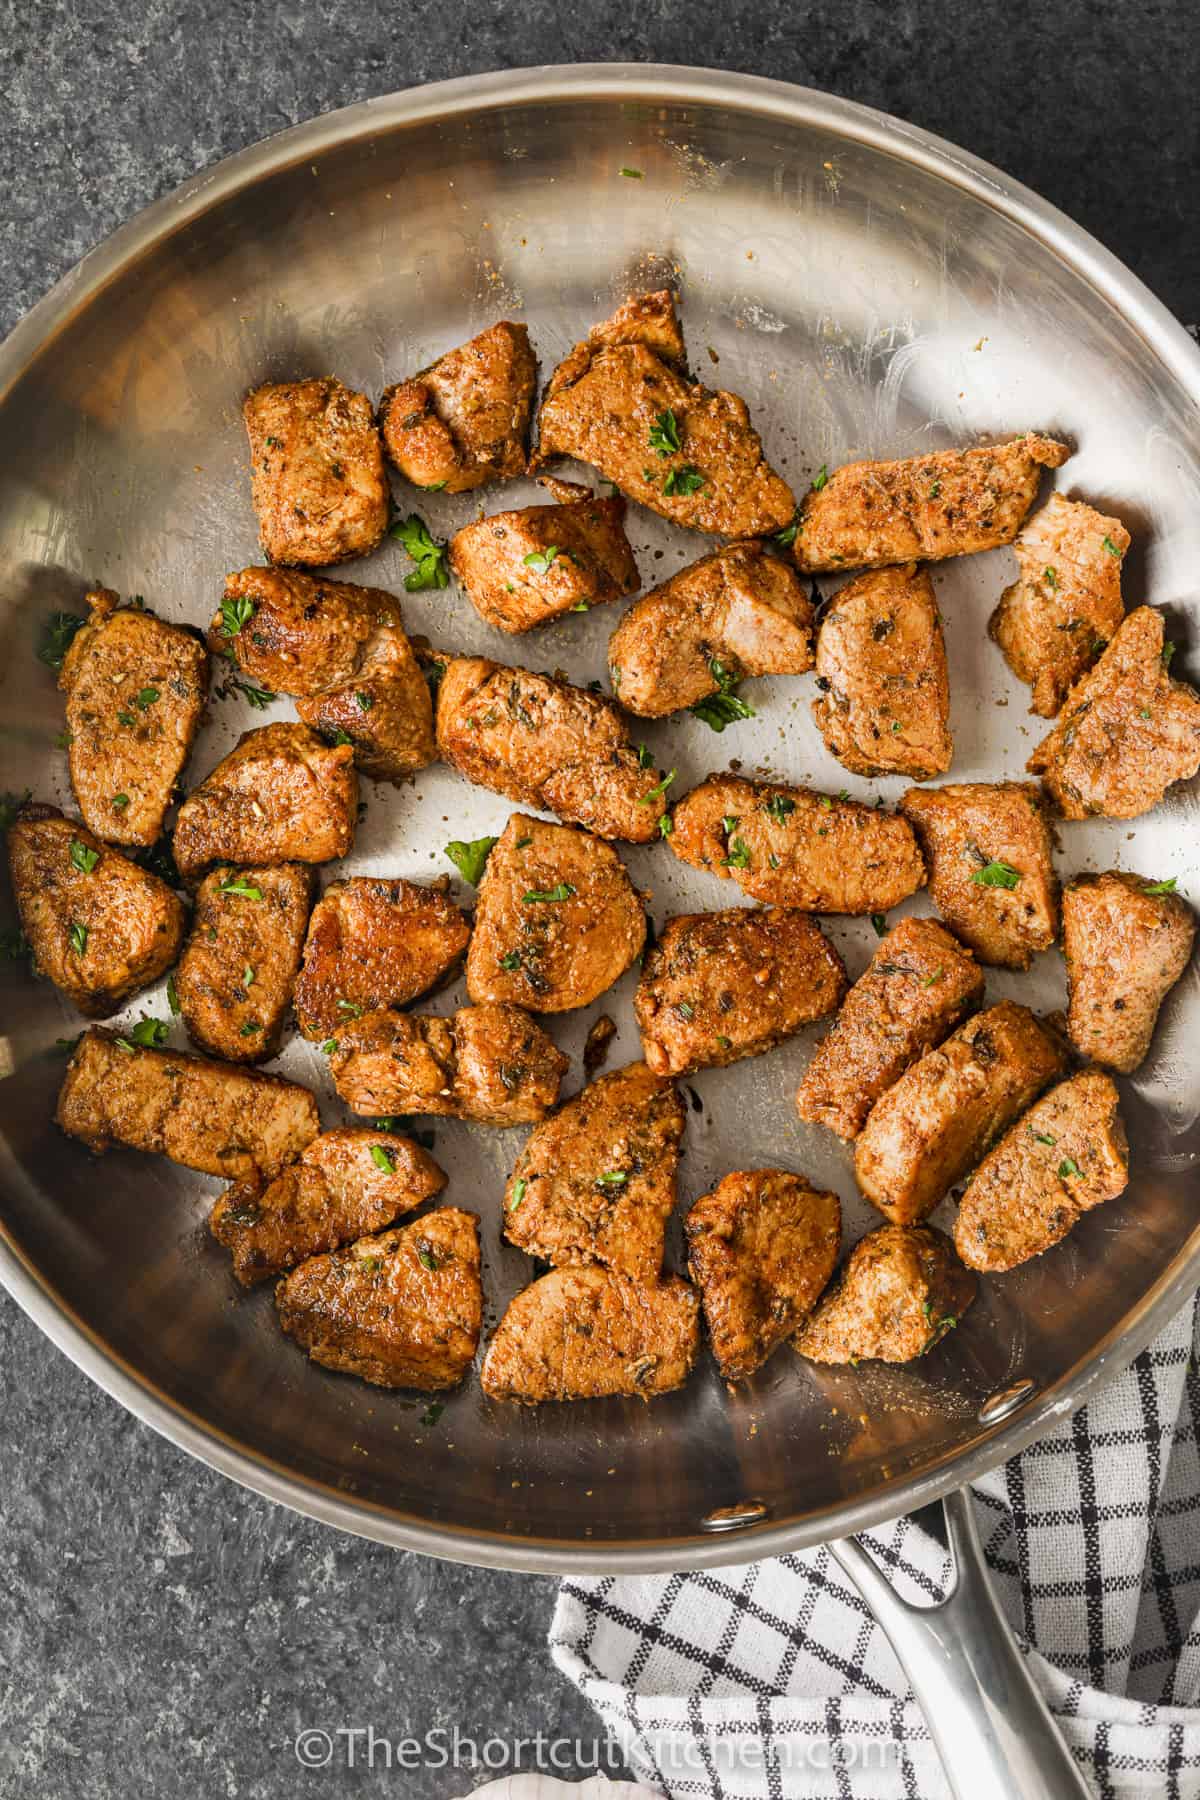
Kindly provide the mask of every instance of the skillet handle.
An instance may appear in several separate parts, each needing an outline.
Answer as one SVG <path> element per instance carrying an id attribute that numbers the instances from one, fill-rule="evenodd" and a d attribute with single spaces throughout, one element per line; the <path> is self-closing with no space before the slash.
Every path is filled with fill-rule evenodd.
<path id="1" fill-rule="evenodd" d="M 830 1543 L 830 1552 L 861 1593 L 905 1669 L 927 1722 L 956 1800 L 1091 1800 L 1091 1792 L 1032 1679 L 995 1598 L 974 1519 L 969 1489 L 961 1488 L 944 1499 L 943 1507 L 956 1569 L 946 1598 L 937 1605 L 914 1606 L 898 1596 L 871 1556 L 851 1537 Z"/>

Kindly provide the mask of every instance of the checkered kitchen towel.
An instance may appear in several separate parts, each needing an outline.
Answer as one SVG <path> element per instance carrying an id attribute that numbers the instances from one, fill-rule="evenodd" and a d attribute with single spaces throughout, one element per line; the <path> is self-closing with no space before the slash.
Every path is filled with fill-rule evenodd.
<path id="1" fill-rule="evenodd" d="M 1126 1800 L 1200 1800 L 1200 1309 L 1196 1302 L 1092 1404 L 975 1489 L 977 1518 L 999 1596 L 1044 1694 L 1098 1795 Z M 919 1709 L 880 1628 L 828 1552 L 821 1550 L 708 1573 L 563 1582 L 549 1638 L 554 1659 L 599 1711 L 639 1781 L 674 1800 L 934 1800 L 950 1793 Z M 937 1599 L 950 1572 L 943 1547 L 910 1520 L 902 1519 L 869 1535 L 867 1543 L 906 1598 Z"/>

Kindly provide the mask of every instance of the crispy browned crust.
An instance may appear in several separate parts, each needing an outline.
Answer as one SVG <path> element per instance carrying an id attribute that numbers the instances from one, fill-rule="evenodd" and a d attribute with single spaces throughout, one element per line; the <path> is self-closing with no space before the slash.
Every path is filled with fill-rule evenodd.
<path id="1" fill-rule="evenodd" d="M 1062 894 L 1063 944 L 1070 989 L 1068 1032 L 1079 1054 L 1126 1075 L 1137 1069 L 1148 1054 L 1163 999 L 1187 968 L 1194 944 L 1197 920 L 1188 904 L 1174 892 L 1152 891 L 1162 885 L 1130 871 L 1075 876 Z"/>
<path id="2" fill-rule="evenodd" d="M 837 1282 L 797 1332 L 794 1344 L 800 1355 L 818 1363 L 841 1364 L 873 1359 L 893 1363 L 909 1362 L 931 1350 L 957 1324 L 977 1293 L 977 1278 L 957 1260 L 950 1239 L 934 1227 L 893 1224 L 881 1226 L 863 1237 L 852 1251 Z"/>
<path id="3" fill-rule="evenodd" d="M 390 497 L 379 436 L 368 398 L 331 377 L 262 386 L 247 394 L 243 410 L 249 445 L 252 494 L 264 551 L 273 563 L 325 566 L 368 554 L 379 545 L 388 524 Z"/>
<path id="4" fill-rule="evenodd" d="M 330 1037 L 351 1020 L 386 1007 L 403 1007 L 433 989 L 461 962 L 471 935 L 467 918 L 444 892 L 399 878 L 354 877 L 328 886 L 313 910 L 295 990 L 296 1019 L 303 1035 L 313 1040 Z"/>
<path id="5" fill-rule="evenodd" d="M 256 1063 L 276 1055 L 299 966 L 314 885 L 314 871 L 306 865 L 284 864 L 276 867 L 216 869 L 203 879 L 197 892 L 188 939 L 175 976 L 179 1004 L 190 1039 L 203 1051 L 236 1062 Z M 240 891 L 229 891 L 229 880 L 236 879 Z"/>
<path id="6" fill-rule="evenodd" d="M 477 520 L 456 533 L 449 545 L 450 564 L 480 616 L 500 630 L 518 634 L 572 611 L 590 609 L 636 592 L 641 580 L 624 527 L 626 502 L 620 495 L 597 499 L 582 489 L 583 498 L 571 498 L 560 504 L 527 507 Z"/>
<path id="7" fill-rule="evenodd" d="M 537 368 L 525 325 L 504 320 L 489 327 L 468 342 L 448 352 L 418 374 L 385 390 L 379 405 L 379 422 L 386 453 L 403 476 L 420 488 L 465 492 L 492 482 L 512 479 L 524 474 Z"/>
<path id="8" fill-rule="evenodd" d="M 495 1125 L 538 1123 L 555 1103 L 568 1061 L 529 1014 L 515 1005 L 484 1005 L 460 1008 L 450 1019 L 380 1010 L 341 1028 L 330 1052 L 332 1073 L 339 1095 L 353 1112 L 366 1116 L 417 1114 L 453 1116 Z"/>
<path id="9" fill-rule="evenodd" d="M 180 810 L 172 843 L 179 874 L 188 881 L 216 861 L 249 865 L 291 862 L 320 863 L 346 856 L 354 842 L 358 789 L 351 746 L 329 747 L 304 723 L 283 721 L 244 733 L 235 747 L 185 800 Z"/>

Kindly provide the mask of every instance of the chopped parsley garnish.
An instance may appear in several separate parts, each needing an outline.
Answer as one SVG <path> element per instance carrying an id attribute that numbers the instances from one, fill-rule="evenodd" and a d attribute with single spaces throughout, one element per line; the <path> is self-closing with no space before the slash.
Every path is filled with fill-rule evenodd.
<path id="1" fill-rule="evenodd" d="M 94 869 L 99 859 L 99 852 L 89 848 L 78 839 L 72 838 L 69 845 L 70 863 L 78 870 L 89 875 Z"/>
<path id="2" fill-rule="evenodd" d="M 490 851 L 498 840 L 496 836 L 486 836 L 472 841 L 454 840 L 445 846 L 445 854 L 455 865 L 467 881 L 476 887 L 480 883 Z"/>
<path id="3" fill-rule="evenodd" d="M 935 481 L 928 490 L 928 498 L 935 499 L 939 497 L 941 492 L 941 485 L 940 481 Z"/>
<path id="4" fill-rule="evenodd" d="M 1083 1172 L 1073 1158 L 1067 1157 L 1060 1162 L 1057 1173 L 1060 1179 L 1064 1179 L 1072 1177 L 1082 1177 Z"/>
<path id="5" fill-rule="evenodd" d="M 375 1165 L 383 1172 L 390 1175 L 395 1174 L 395 1163 L 393 1155 L 381 1145 L 372 1145 L 370 1149 L 371 1158 Z"/>
<path id="6" fill-rule="evenodd" d="M 1170 878 L 1147 885 L 1142 888 L 1142 893 L 1149 896 L 1172 893 L 1176 892 L 1177 878 Z"/>
<path id="7" fill-rule="evenodd" d="M 431 1427 L 437 1424 L 444 1411 L 444 1403 L 434 1401 L 429 1404 L 421 1416 L 420 1422 L 422 1426 Z"/>
<path id="8" fill-rule="evenodd" d="M 566 882 L 560 882 L 550 889 L 545 891 L 529 890 L 522 897 L 522 903 L 559 903 L 564 902 L 576 894 L 577 890 L 574 885 Z"/>
<path id="9" fill-rule="evenodd" d="M 138 692 L 135 698 L 135 702 L 139 709 L 144 712 L 160 698 L 160 690 L 152 686 L 147 686 Z"/>
<path id="10" fill-rule="evenodd" d="M 530 836 L 524 836 L 516 841 L 514 848 L 518 850 L 524 849 L 533 843 L 533 838 Z"/>
<path id="11" fill-rule="evenodd" d="M 174 973 L 167 977 L 166 992 L 169 1008 L 173 1016 L 180 1016 L 181 1008 Z"/>
<path id="12" fill-rule="evenodd" d="M 654 761 L 653 754 L 645 743 L 640 743 L 636 749 L 638 766 L 644 769 L 652 766 Z"/>
<path id="13" fill-rule="evenodd" d="M 561 547 L 552 543 L 540 551 L 531 552 L 523 557 L 523 564 L 537 574 L 543 575 L 547 573 L 562 552 Z"/>
<path id="14" fill-rule="evenodd" d="M 706 479 L 692 464 L 685 464 L 668 472 L 665 478 L 662 491 L 664 495 L 687 495 L 697 492 L 706 485 Z"/>
<path id="15" fill-rule="evenodd" d="M 735 836 L 728 845 L 729 852 L 728 856 L 722 860 L 722 866 L 745 869 L 750 866 L 750 852 L 743 839 Z"/>
<path id="16" fill-rule="evenodd" d="M 886 916 L 880 913 L 871 914 L 871 923 L 877 935 L 882 938 L 886 933 L 887 929 Z"/>
<path id="17" fill-rule="evenodd" d="M 694 1005 L 685 999 L 675 1003 L 674 1009 L 677 1014 L 686 1021 L 691 1021 L 694 1017 Z"/>
<path id="18" fill-rule="evenodd" d="M 429 1248 L 423 1246 L 418 1252 L 418 1260 L 422 1267 L 430 1271 L 436 1271 L 439 1266 L 437 1260 Z"/>
<path id="19" fill-rule="evenodd" d="M 124 709 L 119 709 L 117 715 L 118 722 L 125 727 L 131 727 L 137 723 L 134 715 Z"/>
<path id="20" fill-rule="evenodd" d="M 1047 566 L 1043 571 L 1043 580 L 1046 586 L 1055 591 L 1058 587 L 1058 580 L 1056 571 L 1053 566 Z"/>
<path id="21" fill-rule="evenodd" d="M 1177 647 L 1175 643 L 1171 641 L 1167 641 L 1164 645 L 1161 655 L 1160 661 L 1164 670 L 1168 670 L 1173 657 L 1176 651 Z"/>
<path id="22" fill-rule="evenodd" d="M 149 1048 L 160 1048 L 166 1043 L 169 1029 L 168 1022 L 145 1014 L 131 1029 L 130 1036 L 136 1045 Z"/>
<path id="23" fill-rule="evenodd" d="M 1002 859 L 992 859 L 982 867 L 973 871 L 971 877 L 972 882 L 981 886 L 1011 890 L 1017 887 L 1021 879 L 1021 872 Z"/>
<path id="24" fill-rule="evenodd" d="M 353 746 L 355 741 L 343 728 L 337 728 L 330 732 L 325 733 L 326 742 L 332 747 Z"/>
<path id="25" fill-rule="evenodd" d="M 676 418 L 672 410 L 668 409 L 659 413 L 655 423 L 649 430 L 649 445 L 662 458 L 679 453 L 681 446 Z"/>
<path id="26" fill-rule="evenodd" d="M 343 998 L 338 998 L 336 1004 L 338 1012 L 346 1019 L 357 1019 L 362 1016 L 363 1008 L 359 1003 Z"/>
<path id="27" fill-rule="evenodd" d="M 1053 1135 L 1036 1130 L 1034 1127 L 1030 1126 L 1027 1129 L 1036 1142 L 1047 1146 L 1054 1147 L 1057 1141 Z"/>
<path id="28" fill-rule="evenodd" d="M 31 947 L 23 931 L 17 927 L 0 933 L 0 955 L 7 960 L 15 961 L 28 953 Z"/>
<path id="29" fill-rule="evenodd" d="M 246 681 L 234 680 L 229 684 L 230 688 L 241 693 L 251 707 L 256 710 L 264 710 L 276 700 L 277 696 L 274 692 Z"/>
<path id="30" fill-rule="evenodd" d="M 247 1038 L 255 1035 L 261 1032 L 263 1028 L 260 1022 L 252 1020 L 248 1020 L 240 1027 L 240 1036 Z"/>
<path id="31" fill-rule="evenodd" d="M 323 1041 L 320 1046 L 321 1052 L 327 1056 L 336 1053 L 339 1047 L 337 1038 L 330 1038 Z"/>
<path id="32" fill-rule="evenodd" d="M 791 523 L 775 534 L 772 541 L 779 549 L 785 549 L 793 545 L 799 528 L 799 520 L 794 518 Z"/>
<path id="33" fill-rule="evenodd" d="M 639 797 L 639 804 L 648 805 L 657 799 L 662 798 L 668 788 L 676 777 L 677 770 L 673 767 L 646 795 Z"/>
<path id="34" fill-rule="evenodd" d="M 513 973 L 521 967 L 521 956 L 519 951 L 513 950 L 506 953 L 499 958 L 499 965 L 501 969 Z"/>
<path id="35" fill-rule="evenodd" d="M 812 491 L 819 492 L 825 487 L 828 481 L 828 470 L 826 464 L 822 464 L 816 476 L 811 483 Z"/>
<path id="36" fill-rule="evenodd" d="M 675 827 L 673 815 L 668 811 L 664 811 L 660 816 L 658 823 L 659 834 L 664 839 L 668 838 L 673 834 Z"/>
<path id="37" fill-rule="evenodd" d="M 600 1174 L 596 1179 L 598 1185 L 609 1187 L 622 1187 L 627 1184 L 629 1177 L 628 1171 L 618 1170 Z"/>
<path id="38" fill-rule="evenodd" d="M 86 622 L 84 616 L 64 611 L 53 612 L 46 621 L 37 653 L 38 659 L 48 667 L 56 671 L 61 669 L 66 652 L 78 631 Z"/>
<path id="39" fill-rule="evenodd" d="M 247 964 L 243 969 L 242 978 L 242 986 L 247 989 L 253 985 L 256 979 L 256 969 L 251 965 Z"/>
<path id="40" fill-rule="evenodd" d="M 400 540 L 407 554 L 416 566 L 404 579 L 405 590 L 411 592 L 444 588 L 448 585 L 447 546 L 433 539 L 424 522 L 418 515 L 413 514 L 391 526 L 390 535 Z"/>
<path id="41" fill-rule="evenodd" d="M 945 970 L 940 967 L 930 975 L 922 979 L 921 983 L 922 987 L 927 988 L 931 987 L 941 980 Z"/>
<path id="42" fill-rule="evenodd" d="M 695 703 L 689 711 L 719 734 L 730 724 L 738 720 L 755 717 L 754 709 L 736 695 L 737 678 L 718 658 L 709 661 L 709 671 L 718 688 L 715 694 Z"/>
<path id="43" fill-rule="evenodd" d="M 244 898 L 253 901 L 261 901 L 263 897 L 262 890 L 242 877 L 231 873 L 219 882 L 217 890 L 221 893 Z"/>
<path id="44" fill-rule="evenodd" d="M 114 1039 L 115 1045 L 125 1053 L 131 1055 L 136 1054 L 136 1048 L 138 1047 L 125 1036 L 119 1035 Z"/>
<path id="45" fill-rule="evenodd" d="M 644 173 L 639 169 L 623 166 L 618 170 L 621 176 L 628 179 L 639 180 L 644 180 Z"/>
<path id="46" fill-rule="evenodd" d="M 1119 548 L 1112 540 L 1110 536 L 1106 534 L 1102 541 L 1102 546 L 1105 551 L 1112 556 L 1117 558 L 1121 557 L 1122 552 Z"/>
<path id="47" fill-rule="evenodd" d="M 523 1178 L 518 1178 L 513 1184 L 511 1197 L 508 1202 L 507 1210 L 514 1211 L 520 1206 L 526 1194 L 528 1187 L 528 1181 Z"/>
<path id="48" fill-rule="evenodd" d="M 763 804 L 762 810 L 766 812 L 775 822 L 782 824 L 795 811 L 796 803 L 792 798 L 783 794 L 773 794 Z"/>
<path id="49" fill-rule="evenodd" d="M 110 803 L 116 810 L 124 810 L 130 804 L 129 796 L 123 793 L 119 793 L 111 797 Z"/>
<path id="50" fill-rule="evenodd" d="M 254 616 L 256 608 L 254 600 L 247 596 L 227 597 L 221 601 L 219 610 L 221 619 L 219 630 L 221 635 L 230 638 L 237 637 Z"/>

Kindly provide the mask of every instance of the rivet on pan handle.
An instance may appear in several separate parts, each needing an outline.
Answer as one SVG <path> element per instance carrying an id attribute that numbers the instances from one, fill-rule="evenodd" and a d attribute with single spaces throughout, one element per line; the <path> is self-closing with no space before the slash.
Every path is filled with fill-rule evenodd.
<path id="1" fill-rule="evenodd" d="M 712 1533 L 731 1531 L 762 1522 L 768 1516 L 767 1504 L 757 1500 L 747 1500 L 731 1506 L 715 1509 L 700 1519 L 700 1530 Z"/>

